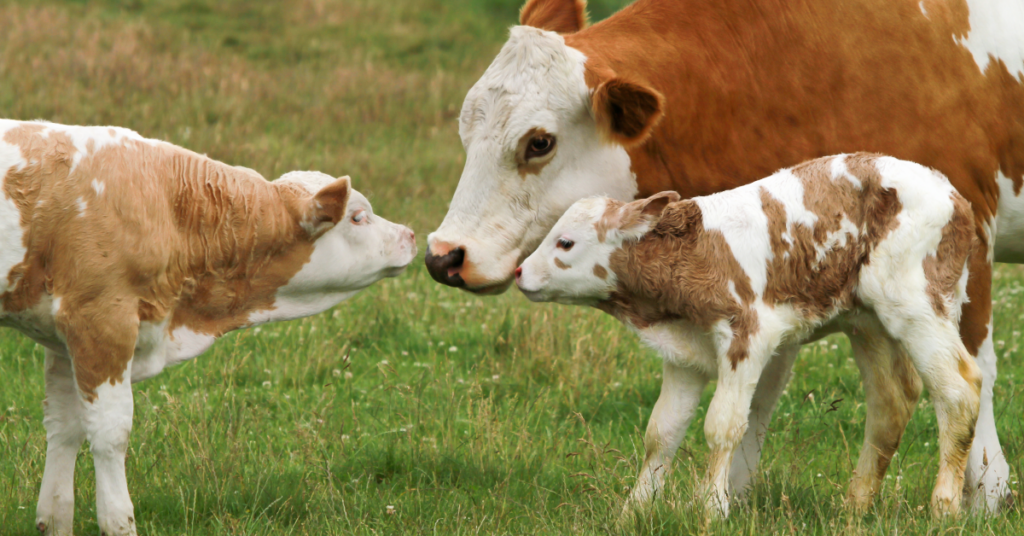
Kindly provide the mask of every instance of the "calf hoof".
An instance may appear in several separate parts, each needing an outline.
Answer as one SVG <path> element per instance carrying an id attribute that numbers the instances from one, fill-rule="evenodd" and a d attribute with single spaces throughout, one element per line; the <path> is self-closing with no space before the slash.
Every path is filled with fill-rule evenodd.
<path id="1" fill-rule="evenodd" d="M 45 522 L 39 521 L 41 522 L 38 522 L 36 527 L 37 529 L 40 533 L 45 535 L 47 531 L 47 526 Z"/>
<path id="2" fill-rule="evenodd" d="M 943 495 L 934 495 L 931 502 L 932 513 L 934 517 L 939 518 L 946 516 L 957 516 L 960 512 L 960 497 Z"/>

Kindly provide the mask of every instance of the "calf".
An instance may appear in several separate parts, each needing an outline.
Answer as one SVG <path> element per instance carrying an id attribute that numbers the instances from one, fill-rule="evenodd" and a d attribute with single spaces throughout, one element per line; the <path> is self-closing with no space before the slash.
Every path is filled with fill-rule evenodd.
<path id="1" fill-rule="evenodd" d="M 625 204 L 606 198 L 587 198 L 571 206 L 533 254 L 515 271 L 516 283 L 531 300 L 590 305 L 610 313 L 633 329 L 665 358 L 663 392 L 652 414 L 645 438 L 646 460 L 627 507 L 643 503 L 660 487 L 662 470 L 672 460 L 708 379 L 717 378 L 717 387 L 706 416 L 705 431 L 711 452 L 704 492 L 710 512 L 729 513 L 729 467 L 747 429 L 753 394 L 759 383 L 787 380 L 761 374 L 774 355 L 794 352 L 796 346 L 837 330 L 850 334 L 863 377 L 870 368 L 889 376 L 908 367 L 915 368 L 932 394 L 939 424 L 940 466 L 931 506 L 936 513 L 959 510 L 964 470 L 979 408 L 980 372 L 958 335 L 958 316 L 966 298 L 967 264 L 977 240 L 970 206 L 941 174 L 916 164 L 876 155 L 856 154 L 817 159 L 734 190 L 683 201 L 673 191 Z M 870 403 L 865 451 L 878 449 L 876 456 L 862 456 L 849 494 L 861 506 L 875 493 L 899 441 L 901 428 L 885 425 L 891 414 L 898 423 L 914 408 L 903 401 L 915 397 L 921 386 L 909 385 L 914 397 L 892 393 L 893 405 Z M 895 353 L 870 351 L 890 343 L 901 350 Z"/>
<path id="2" fill-rule="evenodd" d="M 413 233 L 374 214 L 367 199 L 351 188 L 348 177 L 336 179 L 318 172 L 292 172 L 271 183 L 252 170 L 229 166 L 167 143 L 145 139 L 130 130 L 107 127 L 73 127 L 47 123 L 0 120 L 0 174 L 3 190 L 0 211 L 0 299 L 0 324 L 17 329 L 45 347 L 47 456 L 37 510 L 37 528 L 48 535 L 72 533 L 74 464 L 83 440 L 88 439 L 95 462 L 99 531 L 109 536 L 136 533 L 133 506 L 127 489 L 124 462 L 133 415 L 132 383 L 158 374 L 164 367 L 198 356 L 228 331 L 267 322 L 293 319 L 321 312 L 384 277 L 397 276 L 417 254 Z"/>

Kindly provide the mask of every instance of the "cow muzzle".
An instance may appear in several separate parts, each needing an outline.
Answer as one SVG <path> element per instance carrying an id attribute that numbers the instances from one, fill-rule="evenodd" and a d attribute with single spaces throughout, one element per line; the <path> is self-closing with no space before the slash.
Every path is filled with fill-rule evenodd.
<path id="1" fill-rule="evenodd" d="M 447 244 L 440 243 L 433 246 L 428 246 L 425 258 L 425 263 L 432 278 L 439 283 L 456 288 L 464 288 L 466 284 L 462 277 L 461 272 L 465 259 L 465 250 L 461 247 L 452 247 Z"/>

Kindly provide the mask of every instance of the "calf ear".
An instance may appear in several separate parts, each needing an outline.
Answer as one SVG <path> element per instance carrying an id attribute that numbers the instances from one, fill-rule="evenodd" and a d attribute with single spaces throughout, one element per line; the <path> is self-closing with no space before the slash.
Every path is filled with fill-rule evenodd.
<path id="1" fill-rule="evenodd" d="M 520 24 L 534 27 L 563 34 L 574 33 L 584 28 L 587 24 L 586 0 L 528 0 L 520 12 Z"/>
<path id="2" fill-rule="evenodd" d="M 313 207 L 314 221 L 318 223 L 327 223 L 336 224 L 345 217 L 351 189 L 350 184 L 350 177 L 344 176 L 322 188 L 314 197 L 312 201 Z"/>
<path id="3" fill-rule="evenodd" d="M 592 104 L 594 115 L 600 129 L 606 138 L 627 148 L 631 147 L 645 141 L 658 121 L 662 118 L 664 98 L 658 91 L 644 85 L 627 81 L 617 77 L 613 77 L 601 83 L 593 93 Z"/>
<path id="4" fill-rule="evenodd" d="M 638 240 L 652 228 L 661 218 L 668 204 L 681 200 L 679 194 L 673 191 L 665 191 L 654 195 L 648 198 L 634 201 L 623 206 L 620 210 L 619 230 L 626 239 Z"/>

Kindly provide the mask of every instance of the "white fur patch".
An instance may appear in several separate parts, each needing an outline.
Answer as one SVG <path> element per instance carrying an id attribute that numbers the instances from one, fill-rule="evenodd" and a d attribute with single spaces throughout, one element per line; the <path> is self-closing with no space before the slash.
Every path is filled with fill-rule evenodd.
<path id="1" fill-rule="evenodd" d="M 992 58 L 1002 60 L 1010 74 L 1017 78 L 1024 74 L 1024 22 L 1024 3 L 1019 0 L 968 0 L 970 30 L 966 38 L 956 42 L 969 50 L 982 73 L 986 71 Z"/>
<path id="2" fill-rule="evenodd" d="M 8 292 L 11 286 L 7 276 L 11 269 L 22 261 L 27 251 L 23 244 L 23 231 L 21 225 L 21 215 L 16 203 L 0 190 L 0 293 Z M 26 164 L 18 147 L 0 141 L 0 179 L 5 180 L 7 173 L 11 168 L 21 170 Z M 4 124 L 0 122 L 0 140 L 5 132 Z"/>
<path id="3" fill-rule="evenodd" d="M 701 210 L 704 228 L 721 232 L 729 246 L 734 257 L 749 278 L 752 289 L 757 296 L 763 295 L 767 282 L 767 261 L 772 258 L 767 216 L 764 214 L 759 192 L 765 181 L 761 181 L 710 196 L 694 198 Z"/>

